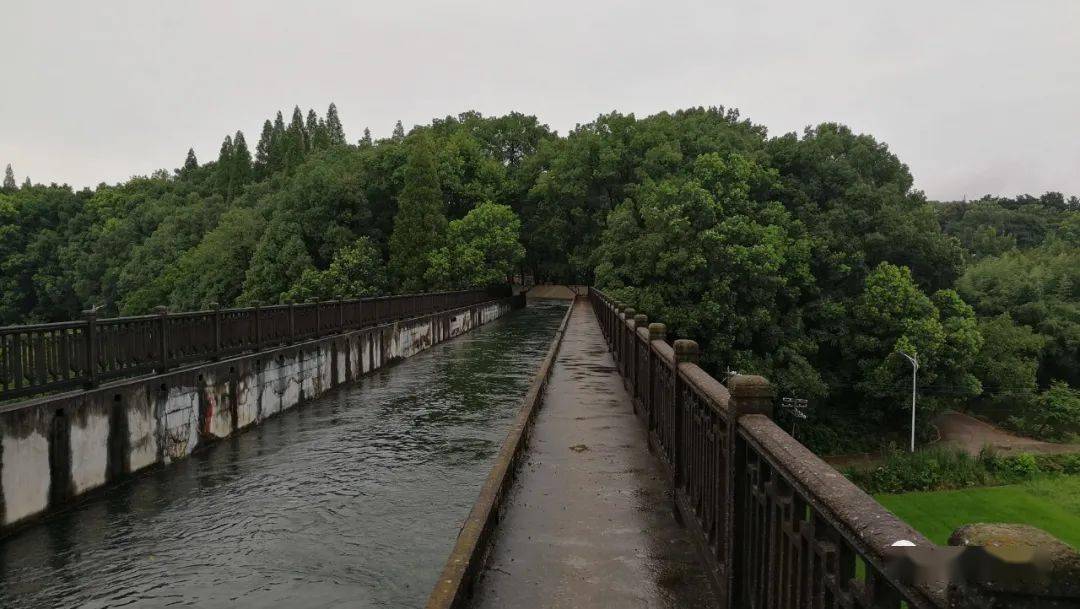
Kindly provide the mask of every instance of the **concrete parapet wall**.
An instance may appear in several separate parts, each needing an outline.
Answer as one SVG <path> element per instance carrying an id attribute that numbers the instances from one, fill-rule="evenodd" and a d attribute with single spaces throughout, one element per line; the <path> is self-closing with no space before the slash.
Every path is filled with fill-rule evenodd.
<path id="1" fill-rule="evenodd" d="M 184 458 L 200 447 L 229 436 L 394 361 L 404 358 L 498 318 L 521 304 L 521 299 L 506 299 L 415 318 L 154 375 L 121 381 L 87 391 L 61 394 L 0 407 L 0 536 L 28 521 L 142 469 Z"/>

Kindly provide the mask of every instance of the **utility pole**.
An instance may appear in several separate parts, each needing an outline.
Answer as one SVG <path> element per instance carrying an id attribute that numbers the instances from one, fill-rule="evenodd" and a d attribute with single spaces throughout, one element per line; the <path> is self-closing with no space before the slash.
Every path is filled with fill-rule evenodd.
<path id="1" fill-rule="evenodd" d="M 791 435 L 794 439 L 796 431 L 798 421 L 808 419 L 805 410 L 808 405 L 808 400 L 799 398 L 787 397 L 783 397 L 781 403 L 781 408 L 791 413 L 793 425 Z"/>
<path id="2" fill-rule="evenodd" d="M 911 363 L 913 368 L 912 373 L 912 391 L 911 414 L 911 425 L 910 452 L 915 453 L 915 447 L 916 403 L 916 383 L 917 371 L 919 366 L 916 352 L 912 355 L 899 351 L 898 353 L 906 358 Z"/>

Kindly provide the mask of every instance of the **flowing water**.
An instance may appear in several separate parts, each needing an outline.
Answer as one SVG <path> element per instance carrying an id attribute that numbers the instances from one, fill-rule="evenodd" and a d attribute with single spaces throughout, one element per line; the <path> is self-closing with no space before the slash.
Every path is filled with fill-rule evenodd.
<path id="1" fill-rule="evenodd" d="M 564 313 L 566 303 L 540 302 L 366 377 L 199 452 L 188 459 L 133 479 L 0 542 L 0 607 L 43 609 L 47 607 L 248 607 L 253 608 L 422 607 L 489 470 L 510 423 Z"/>

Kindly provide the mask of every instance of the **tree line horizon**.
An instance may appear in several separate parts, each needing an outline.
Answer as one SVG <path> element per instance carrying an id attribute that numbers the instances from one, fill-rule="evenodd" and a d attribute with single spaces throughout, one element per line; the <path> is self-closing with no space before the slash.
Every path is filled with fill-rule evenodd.
<path id="1" fill-rule="evenodd" d="M 348 141 L 335 104 L 321 115 L 295 107 L 288 123 L 281 112 L 265 121 L 253 152 L 241 130 L 226 136 L 215 161 L 200 163 L 191 148 L 181 167 L 90 189 L 17 182 L 9 165 L 0 192 L 0 324 L 70 319 L 92 304 L 116 314 L 142 314 L 160 305 L 183 309 L 483 286 L 526 272 L 541 281 L 593 284 L 668 326 L 670 334 L 699 340 L 704 364 L 716 375 L 728 370 L 765 374 L 784 395 L 811 400 L 811 417 L 798 438 L 821 452 L 877 447 L 904 427 L 911 371 L 899 352 L 918 352 L 921 434 L 930 415 L 945 408 L 966 408 L 1026 434 L 1061 440 L 1080 432 L 1080 200 L 1057 193 L 936 203 L 914 188 L 910 171 L 882 142 L 833 122 L 773 137 L 733 109 L 697 107 L 638 118 L 613 111 L 560 136 L 533 116 L 515 113 L 490 118 L 470 111 L 405 130 L 399 121 L 388 138 Z"/>

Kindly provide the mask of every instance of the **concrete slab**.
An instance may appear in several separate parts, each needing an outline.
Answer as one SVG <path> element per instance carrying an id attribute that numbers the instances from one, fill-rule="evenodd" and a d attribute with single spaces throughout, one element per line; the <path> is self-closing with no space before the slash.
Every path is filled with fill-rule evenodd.
<path id="1" fill-rule="evenodd" d="M 537 416 L 527 455 L 497 532 L 486 571 L 474 590 L 473 607 L 582 608 L 601 607 L 696 608 L 717 606 L 690 534 L 674 518 L 672 497 L 659 460 L 649 453 L 644 429 L 633 414 L 631 401 L 608 353 L 599 326 L 587 301 L 576 303 L 545 399 Z"/>

